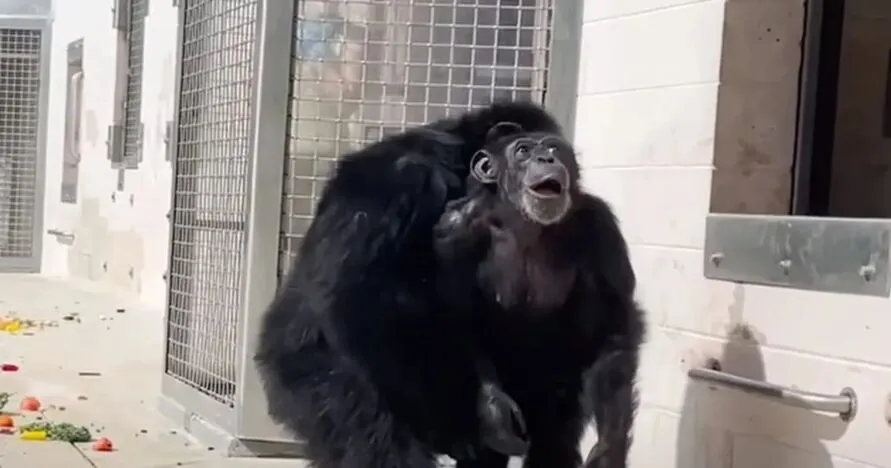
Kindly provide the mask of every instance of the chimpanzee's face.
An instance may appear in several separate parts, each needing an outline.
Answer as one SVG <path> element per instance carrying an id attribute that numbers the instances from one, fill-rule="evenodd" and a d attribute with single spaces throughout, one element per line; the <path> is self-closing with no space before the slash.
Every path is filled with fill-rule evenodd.
<path id="1" fill-rule="evenodd" d="M 573 147 L 561 136 L 550 133 L 527 133 L 518 131 L 491 141 L 476 157 L 472 168 L 474 176 L 483 182 L 496 184 L 500 195 L 516 207 L 527 219 L 542 225 L 550 225 L 560 222 L 570 209 L 578 177 L 578 169 Z"/>

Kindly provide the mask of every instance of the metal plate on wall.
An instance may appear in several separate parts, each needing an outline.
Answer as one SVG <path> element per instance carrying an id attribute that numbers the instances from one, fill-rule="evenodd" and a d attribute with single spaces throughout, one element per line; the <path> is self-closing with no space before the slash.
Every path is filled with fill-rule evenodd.
<path id="1" fill-rule="evenodd" d="M 887 297 L 891 291 L 889 272 L 889 250 L 891 246 L 891 220 L 885 220 L 719 214 L 712 214 L 707 218 L 704 270 L 705 277 L 712 279 L 822 291 Z"/>

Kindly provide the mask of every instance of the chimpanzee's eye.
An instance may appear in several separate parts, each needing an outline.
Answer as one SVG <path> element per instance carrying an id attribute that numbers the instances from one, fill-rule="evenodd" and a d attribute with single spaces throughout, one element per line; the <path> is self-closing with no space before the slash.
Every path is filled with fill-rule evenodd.
<path id="1" fill-rule="evenodd" d="M 515 156 L 519 159 L 524 159 L 528 157 L 530 150 L 528 144 L 521 143 L 516 146 L 515 152 Z"/>

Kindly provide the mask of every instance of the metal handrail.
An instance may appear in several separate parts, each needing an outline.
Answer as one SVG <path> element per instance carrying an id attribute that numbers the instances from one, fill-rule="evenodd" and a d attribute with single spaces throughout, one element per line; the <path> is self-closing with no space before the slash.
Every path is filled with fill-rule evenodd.
<path id="1" fill-rule="evenodd" d="M 846 387 L 842 389 L 839 395 L 823 394 L 805 391 L 742 377 L 717 370 L 706 368 L 693 368 L 688 373 L 688 377 L 692 380 L 701 381 L 713 386 L 736 390 L 775 401 L 785 405 L 815 411 L 838 414 L 842 420 L 849 421 L 855 417 L 857 409 L 857 396 L 853 389 Z"/>
<path id="2" fill-rule="evenodd" d="M 59 229 L 47 229 L 47 234 L 56 236 L 57 237 L 72 238 L 72 240 L 75 236 L 76 235 L 72 232 L 68 231 L 63 231 Z"/>

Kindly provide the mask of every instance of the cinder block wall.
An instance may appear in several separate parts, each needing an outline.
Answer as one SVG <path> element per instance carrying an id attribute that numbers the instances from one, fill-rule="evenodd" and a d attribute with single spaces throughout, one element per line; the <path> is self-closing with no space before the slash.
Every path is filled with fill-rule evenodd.
<path id="1" fill-rule="evenodd" d="M 165 159 L 164 135 L 166 123 L 173 116 L 176 46 L 176 11 L 171 2 L 151 2 L 149 15 L 146 19 L 146 37 L 141 119 L 144 125 L 144 158 L 138 169 L 126 171 L 123 191 L 117 191 L 117 174 L 107 158 L 107 128 L 112 123 L 116 32 L 112 27 L 111 2 L 104 0 L 83 0 L 75 2 L 56 2 L 53 28 L 49 102 L 45 212 L 45 229 L 74 233 L 73 243 L 45 233 L 42 272 L 46 275 L 86 279 L 138 295 L 149 305 L 163 307 L 165 300 L 165 285 L 163 277 L 167 262 L 169 225 L 166 216 L 170 203 L 171 166 Z M 84 87 L 81 142 L 80 180 L 77 205 L 60 202 L 65 123 L 67 66 L 66 50 L 69 43 L 80 38 L 84 38 Z"/>
<path id="2" fill-rule="evenodd" d="M 640 299 L 647 309 L 651 332 L 644 352 L 640 382 L 642 404 L 636 427 L 632 458 L 634 468 L 840 468 L 891 467 L 891 428 L 885 420 L 891 383 L 891 303 L 885 299 L 706 281 L 702 273 L 705 220 L 711 205 L 734 208 L 785 206 L 787 193 L 780 189 L 790 166 L 794 127 L 794 86 L 798 66 L 803 7 L 802 1 L 717 0 L 701 1 L 655 0 L 586 0 L 576 134 L 587 187 L 613 203 L 631 246 L 640 286 Z M 835 419 L 724 391 L 711 391 L 688 383 L 685 371 L 709 357 L 721 358 L 724 368 L 744 376 L 831 394 L 851 385 L 859 395 L 860 413 L 849 426 Z"/>

